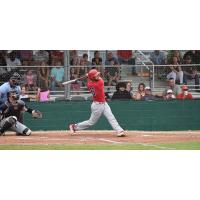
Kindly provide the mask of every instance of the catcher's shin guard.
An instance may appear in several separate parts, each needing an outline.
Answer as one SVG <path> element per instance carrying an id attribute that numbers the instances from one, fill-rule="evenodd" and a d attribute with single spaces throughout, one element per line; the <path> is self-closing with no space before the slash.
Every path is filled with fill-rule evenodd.
<path id="1" fill-rule="evenodd" d="M 17 120 L 18 119 L 14 116 L 11 116 L 7 118 L 6 117 L 5 121 L 0 128 L 0 135 L 4 135 L 5 131 L 9 130 L 12 126 L 16 124 Z"/>

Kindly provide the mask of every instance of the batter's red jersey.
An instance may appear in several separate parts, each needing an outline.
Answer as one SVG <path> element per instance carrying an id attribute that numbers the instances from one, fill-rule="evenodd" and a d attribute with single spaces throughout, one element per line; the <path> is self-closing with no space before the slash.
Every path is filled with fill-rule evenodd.
<path id="1" fill-rule="evenodd" d="M 101 102 L 105 102 L 105 97 L 104 86 L 104 82 L 102 78 L 101 77 L 98 81 L 92 82 L 90 79 L 87 84 L 89 91 L 92 93 L 93 97 L 93 101 Z"/>
<path id="2" fill-rule="evenodd" d="M 179 93 L 181 94 L 178 94 L 176 98 L 179 99 L 193 99 L 193 98 L 192 94 L 188 93 L 187 97 L 186 95 L 185 97 L 183 93 Z"/>

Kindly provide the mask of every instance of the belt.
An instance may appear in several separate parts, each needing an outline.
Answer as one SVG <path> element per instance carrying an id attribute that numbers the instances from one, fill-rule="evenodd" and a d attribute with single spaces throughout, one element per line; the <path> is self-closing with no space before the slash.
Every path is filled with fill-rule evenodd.
<path id="1" fill-rule="evenodd" d="M 101 104 L 105 104 L 105 102 L 100 102 L 94 101 L 94 103 Z"/>

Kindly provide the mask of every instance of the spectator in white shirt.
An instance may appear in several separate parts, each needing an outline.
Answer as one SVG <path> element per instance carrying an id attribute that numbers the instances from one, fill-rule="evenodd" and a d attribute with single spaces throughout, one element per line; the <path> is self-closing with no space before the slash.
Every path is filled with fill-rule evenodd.
<path id="1" fill-rule="evenodd" d="M 9 71 L 16 69 L 16 66 L 21 66 L 21 62 L 16 56 L 16 52 L 15 51 L 11 51 L 8 55 L 8 57 L 6 59 L 6 63 L 8 67 L 7 66 L 7 71 L 11 72 Z"/>

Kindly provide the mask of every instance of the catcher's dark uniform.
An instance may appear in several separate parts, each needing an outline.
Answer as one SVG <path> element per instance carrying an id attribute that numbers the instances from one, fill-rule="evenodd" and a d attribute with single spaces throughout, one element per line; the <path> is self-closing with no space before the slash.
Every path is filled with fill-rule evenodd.
<path id="1" fill-rule="evenodd" d="M 31 134 L 31 130 L 26 126 L 23 124 L 23 120 L 22 117 L 23 117 L 22 113 L 25 112 L 31 113 L 33 117 L 38 117 L 34 115 L 35 112 L 39 112 L 27 107 L 25 103 L 21 100 L 17 100 L 13 103 L 9 102 L 9 100 L 0 106 L 0 114 L 1 118 L 0 123 L 0 135 L 2 135 L 6 132 L 4 131 L 10 130 L 15 132 L 20 135 L 25 135 L 29 136 Z"/>

